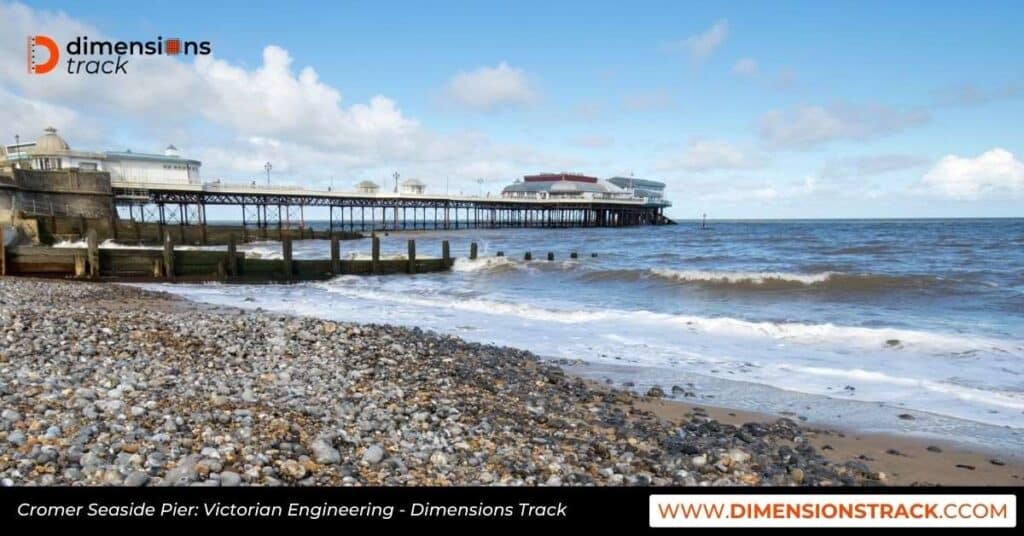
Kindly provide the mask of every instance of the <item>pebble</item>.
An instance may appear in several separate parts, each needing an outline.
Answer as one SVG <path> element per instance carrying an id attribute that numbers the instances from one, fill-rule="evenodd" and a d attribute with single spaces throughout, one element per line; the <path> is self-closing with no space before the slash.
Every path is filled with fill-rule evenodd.
<path id="1" fill-rule="evenodd" d="M 193 304 L 158 293 L 112 284 L 0 277 L 0 339 L 3 345 L 0 390 L 0 479 L 2 485 L 238 486 L 242 485 L 439 486 L 458 485 L 651 486 L 839 484 L 864 482 L 870 474 L 834 465 L 801 442 L 806 431 L 791 419 L 737 426 L 717 422 L 701 410 L 682 422 L 667 423 L 637 405 L 643 400 L 628 391 L 592 385 L 529 352 L 468 342 L 455 337 L 384 325 L 358 325 Z M 696 396 L 678 384 L 670 389 L 673 395 Z M 648 389 L 649 397 L 665 397 L 661 386 Z"/>

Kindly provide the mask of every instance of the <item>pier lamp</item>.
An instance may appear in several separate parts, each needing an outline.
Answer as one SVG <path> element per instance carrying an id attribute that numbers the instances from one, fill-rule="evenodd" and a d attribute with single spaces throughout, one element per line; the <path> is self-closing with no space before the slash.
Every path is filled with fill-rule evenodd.
<path id="1" fill-rule="evenodd" d="M 270 172 L 272 168 L 272 164 L 270 162 L 266 162 L 264 166 L 265 172 L 266 170 L 267 183 L 268 187 L 270 184 Z"/>

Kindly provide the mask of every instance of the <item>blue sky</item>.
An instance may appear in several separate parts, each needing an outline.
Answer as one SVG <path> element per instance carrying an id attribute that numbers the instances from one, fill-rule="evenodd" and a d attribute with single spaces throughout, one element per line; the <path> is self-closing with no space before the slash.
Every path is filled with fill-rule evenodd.
<path id="1" fill-rule="evenodd" d="M 279 3 L 176 1 L 0 4 L 14 31 L 0 37 L 6 65 L 0 71 L 0 93 L 19 105 L 0 120 L 25 136 L 54 121 L 75 148 L 156 150 L 172 142 L 203 162 L 204 177 L 244 181 L 260 174 L 262 161 L 275 161 L 275 181 L 324 186 L 333 178 L 341 188 L 366 178 L 381 181 L 395 169 L 443 190 L 446 176 L 454 189 L 476 190 L 477 176 L 494 192 L 517 176 L 538 171 L 574 170 L 604 176 L 627 173 L 667 181 L 677 217 L 852 217 L 1024 216 L 1024 167 L 1020 118 L 1024 117 L 1024 66 L 1017 51 L 1024 50 L 1024 10 L 1015 2 L 464 2 L 407 2 Z M 133 72 L 120 77 L 29 76 L 22 63 L 25 34 L 43 33 L 57 37 L 86 32 L 90 37 L 126 40 L 171 36 L 212 41 L 215 54 L 205 60 L 134 59 Z"/>

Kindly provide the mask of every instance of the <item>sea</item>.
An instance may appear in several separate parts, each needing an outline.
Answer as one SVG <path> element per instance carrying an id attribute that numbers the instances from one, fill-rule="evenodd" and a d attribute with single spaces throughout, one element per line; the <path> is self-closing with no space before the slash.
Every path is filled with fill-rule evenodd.
<path id="1" fill-rule="evenodd" d="M 951 219 L 929 220 L 685 221 L 673 226 L 569 229 L 483 229 L 381 233 L 383 255 L 405 255 L 408 239 L 416 239 L 418 256 L 440 256 L 442 239 L 450 242 L 456 262 L 451 272 L 415 275 L 342 276 L 326 281 L 287 285 L 143 284 L 200 302 L 353 322 L 394 324 L 454 335 L 476 342 L 522 348 L 567 366 L 574 374 L 644 393 L 655 385 L 685 403 L 774 413 L 803 421 L 873 433 L 910 434 L 1008 453 L 1024 453 L 1024 219 Z M 329 243 L 322 240 L 295 241 L 294 258 L 329 258 Z M 280 244 L 267 242 L 244 245 L 248 256 L 280 259 Z M 342 241 L 343 257 L 369 256 L 370 240 Z M 471 241 L 479 244 L 479 259 L 468 260 Z"/>

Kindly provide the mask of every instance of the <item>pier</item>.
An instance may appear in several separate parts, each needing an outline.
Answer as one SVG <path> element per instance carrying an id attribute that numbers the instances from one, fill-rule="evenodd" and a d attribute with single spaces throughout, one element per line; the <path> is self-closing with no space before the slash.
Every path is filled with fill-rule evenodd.
<path id="1" fill-rule="evenodd" d="M 585 196 L 517 198 L 398 193 L 339 192 L 292 187 L 210 183 L 202 184 L 170 184 L 111 182 L 115 204 L 130 222 L 154 222 L 163 227 L 177 224 L 206 226 L 206 209 L 210 206 L 237 206 L 244 229 L 251 229 L 261 238 L 271 237 L 276 229 L 305 228 L 305 207 L 324 207 L 328 209 L 328 232 L 341 231 L 452 230 L 478 228 L 538 227 L 542 228 L 611 227 L 673 224 L 664 214 L 667 202 L 651 202 L 645 198 Z"/>

